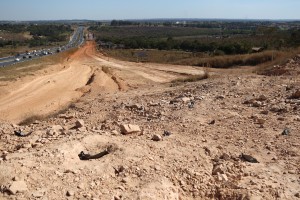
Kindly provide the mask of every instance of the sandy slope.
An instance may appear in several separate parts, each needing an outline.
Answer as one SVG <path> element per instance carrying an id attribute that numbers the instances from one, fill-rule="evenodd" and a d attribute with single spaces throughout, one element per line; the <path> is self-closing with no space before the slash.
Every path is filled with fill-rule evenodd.
<path id="1" fill-rule="evenodd" d="M 80 97 L 82 93 L 75 90 L 83 86 L 87 83 L 87 82 L 92 72 L 91 68 L 82 64 L 79 59 L 84 53 L 84 48 L 79 50 L 79 52 L 74 55 L 72 61 L 63 63 L 66 66 L 62 70 L 56 71 L 50 74 L 40 76 L 32 80 L 21 81 L 9 94 L 3 95 L 0 98 L 0 111 L 1 115 L 0 118 L 14 122 L 18 122 L 24 118 L 34 114 L 44 115 L 57 110 L 68 103 Z"/>
<path id="2" fill-rule="evenodd" d="M 85 92 L 89 90 L 112 92 L 122 88 L 120 81 L 113 73 L 109 74 L 101 70 L 101 67 L 107 67 L 120 70 L 119 76 L 123 77 L 123 79 L 130 79 L 126 82 L 131 83 L 138 80 L 138 84 L 143 84 L 147 82 L 167 82 L 187 74 L 203 74 L 202 70 L 187 67 L 155 64 L 144 64 L 124 62 L 106 58 L 96 52 L 94 43 L 90 42 L 81 48 L 60 65 L 66 67 L 56 67 L 56 71 L 50 73 L 45 75 L 38 75 L 33 79 L 25 79 L 17 83 L 10 92 L 0 95 L 0 119 L 15 122 L 19 122 L 32 115 L 44 115 L 58 110 L 73 101 L 79 98 Z M 90 88 L 86 89 L 79 89 L 86 85 L 93 73 L 97 79 L 96 83 L 92 84 Z M 5 86 L 0 89 L 6 90 Z M 130 82 L 131 79 L 135 81 Z"/>

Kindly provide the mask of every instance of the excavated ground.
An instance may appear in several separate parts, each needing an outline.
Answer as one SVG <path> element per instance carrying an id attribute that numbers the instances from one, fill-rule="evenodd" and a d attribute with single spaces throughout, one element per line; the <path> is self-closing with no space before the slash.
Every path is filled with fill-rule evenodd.
<path id="1" fill-rule="evenodd" d="M 139 199 L 143 200 L 172 199 L 299 199 L 300 195 L 300 139 L 299 131 L 300 113 L 299 109 L 300 101 L 299 59 L 295 58 L 283 66 L 276 66 L 276 70 L 294 73 L 284 73 L 279 76 L 265 76 L 252 74 L 249 67 L 227 70 L 210 70 L 211 78 L 192 83 L 169 83 L 174 79 L 203 74 L 203 68 L 155 64 L 133 63 L 115 60 L 104 56 L 95 50 L 93 43 L 88 43 L 64 63 L 49 74 L 37 77 L 23 83 L 11 83 L 12 92 L 7 95 L 0 96 L 1 120 L 8 121 L 0 124 L 0 199 Z M 23 120 L 26 113 L 35 114 L 47 114 L 63 107 L 75 100 L 70 106 L 58 115 L 44 120 L 37 120 L 27 125 L 21 126 L 14 124 Z M 89 160 L 80 160 L 79 155 L 82 151 L 86 154 L 104 156 Z M 135 133 L 122 134 L 124 127 Z M 20 137 L 20 128 L 22 133 L 32 133 L 28 136 Z"/>

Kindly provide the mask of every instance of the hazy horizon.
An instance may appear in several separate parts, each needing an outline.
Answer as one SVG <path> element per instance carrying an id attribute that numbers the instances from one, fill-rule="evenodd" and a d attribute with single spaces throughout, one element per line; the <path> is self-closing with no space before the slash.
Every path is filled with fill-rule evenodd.
<path id="1" fill-rule="evenodd" d="M 29 0 L 25 1 L 17 0 L 11 0 L 1 3 L 0 14 L 0 21 L 21 21 L 66 20 L 112 20 L 114 19 L 121 20 L 169 19 L 213 19 L 236 20 L 300 20 L 300 14 L 297 9 L 300 7 L 300 1 L 294 0 L 255 0 L 249 1 L 233 0 L 229 1 L 221 0 L 212 0 L 208 2 L 201 0 L 187 0 L 183 2 L 179 0 L 165 0 L 162 2 L 157 0 L 149 1 L 133 0 L 123 1 L 117 0 L 105 1 L 89 0 L 84 2 L 80 0 L 54 0 L 45 2 L 43 1 Z"/>

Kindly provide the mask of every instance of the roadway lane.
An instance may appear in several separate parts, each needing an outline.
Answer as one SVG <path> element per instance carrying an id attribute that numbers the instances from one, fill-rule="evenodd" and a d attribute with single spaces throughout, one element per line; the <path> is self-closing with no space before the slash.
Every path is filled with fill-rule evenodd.
<path id="1" fill-rule="evenodd" d="M 4 67 L 8 66 L 21 62 L 29 61 L 30 60 L 49 55 L 59 53 L 59 52 L 68 50 L 75 47 L 80 46 L 84 41 L 83 35 L 84 27 L 80 26 L 82 27 L 78 27 L 72 36 L 68 44 L 64 46 L 59 47 L 55 47 L 48 49 L 37 50 L 36 52 L 30 52 L 30 54 L 24 53 L 20 54 L 17 56 L 15 56 L 0 58 L 0 67 Z M 60 50 L 58 53 L 58 48 Z M 18 58 L 18 62 L 17 60 Z"/>

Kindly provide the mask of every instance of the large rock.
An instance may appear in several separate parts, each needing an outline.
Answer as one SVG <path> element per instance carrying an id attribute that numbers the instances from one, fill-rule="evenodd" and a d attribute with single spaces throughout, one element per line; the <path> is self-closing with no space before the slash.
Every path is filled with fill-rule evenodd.
<path id="1" fill-rule="evenodd" d="M 28 191 L 27 184 L 23 181 L 14 181 L 11 185 L 8 190 L 9 190 L 10 193 L 14 195 L 14 194 L 18 193 L 22 193 Z"/>
<path id="2" fill-rule="evenodd" d="M 76 128 L 80 128 L 84 127 L 85 124 L 84 121 L 85 120 L 79 119 L 75 122 L 75 126 Z"/>
<path id="3" fill-rule="evenodd" d="M 161 135 L 157 134 L 155 134 L 154 136 L 153 134 L 152 140 L 155 141 L 161 141 L 162 139 Z"/>
<path id="4" fill-rule="evenodd" d="M 191 99 L 187 97 L 183 97 L 181 100 L 185 103 L 187 103 L 187 102 L 191 101 Z"/>
<path id="5" fill-rule="evenodd" d="M 300 90 L 298 90 L 289 97 L 292 99 L 299 99 L 300 97 Z"/>
<path id="6" fill-rule="evenodd" d="M 129 134 L 141 132 L 141 130 L 139 126 L 137 125 L 128 124 L 124 124 L 120 126 L 121 130 L 121 133 L 127 135 L 125 134 Z"/>

